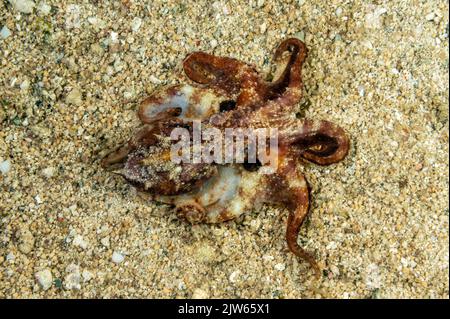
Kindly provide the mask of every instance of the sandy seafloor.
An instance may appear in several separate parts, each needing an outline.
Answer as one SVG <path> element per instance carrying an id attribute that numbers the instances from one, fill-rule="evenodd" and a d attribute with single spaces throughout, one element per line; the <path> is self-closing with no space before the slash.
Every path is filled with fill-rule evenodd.
<path id="1" fill-rule="evenodd" d="M 72 4 L 55 1 L 5 1 L 0 1 L 0 169 L 0 298 L 142 297 L 147 298 L 211 298 L 215 297 L 316 298 L 449 298 L 448 120 L 448 1 L 194 1 L 81 1 Z M 347 158 L 339 164 L 323 168 L 310 163 L 303 168 L 312 188 L 312 207 L 308 221 L 301 231 L 300 243 L 315 254 L 325 276 L 317 281 L 309 267 L 288 252 L 284 237 L 287 211 L 267 206 L 226 224 L 192 226 L 175 218 L 166 207 L 144 202 L 121 178 L 101 170 L 99 159 L 105 151 L 125 140 L 138 125 L 135 110 L 140 101 L 158 87 L 180 81 L 180 63 L 187 53 L 200 50 L 245 60 L 264 72 L 272 70 L 271 57 L 277 44 L 289 35 L 304 39 L 310 51 L 304 70 L 305 95 L 297 110 L 310 118 L 330 120 L 344 128 L 351 136 L 352 148 Z"/>

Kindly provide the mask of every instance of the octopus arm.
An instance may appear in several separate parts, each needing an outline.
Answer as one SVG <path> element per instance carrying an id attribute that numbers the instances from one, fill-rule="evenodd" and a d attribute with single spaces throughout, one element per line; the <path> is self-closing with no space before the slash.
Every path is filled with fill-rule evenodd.
<path id="1" fill-rule="evenodd" d="M 131 152 L 141 145 L 154 145 L 157 141 L 156 137 L 154 134 L 156 127 L 153 125 L 144 125 L 134 134 L 130 140 L 109 153 L 102 159 L 101 163 L 102 167 L 112 170 L 114 169 L 123 167 L 124 164 L 127 159 L 130 152 Z"/>
<path id="2" fill-rule="evenodd" d="M 188 55 L 183 62 L 184 71 L 188 78 L 197 83 L 217 88 L 231 94 L 239 93 L 243 85 L 258 79 L 258 75 L 254 68 L 247 64 L 236 59 L 225 57 L 221 57 L 201 52 L 195 52 Z"/>
<path id="3" fill-rule="evenodd" d="M 301 99 L 301 90 L 303 86 L 301 72 L 303 64 L 307 56 L 307 49 L 304 43 L 298 39 L 294 38 L 289 38 L 282 42 L 277 48 L 274 55 L 274 60 L 278 67 L 277 71 L 282 70 L 281 75 L 273 82 L 268 85 L 267 92 L 267 99 L 276 99 L 276 103 L 287 106 L 296 104 Z M 283 64 L 283 57 L 286 52 L 290 54 L 286 64 Z"/>
<path id="4" fill-rule="evenodd" d="M 293 154 L 301 157 L 307 160 L 320 165 L 329 165 L 340 161 L 345 158 L 349 150 L 350 142 L 348 137 L 342 128 L 328 121 L 317 121 L 308 119 L 298 120 L 299 119 L 292 120 L 280 119 L 281 127 L 279 134 L 280 143 L 284 145 L 290 145 Z"/>
<path id="5" fill-rule="evenodd" d="M 224 127 L 230 126 L 233 127 L 245 125 L 245 122 L 257 122 L 262 120 L 266 122 L 280 117 L 284 117 L 291 112 L 295 105 L 301 98 L 303 85 L 301 71 L 304 62 L 307 56 L 307 48 L 303 42 L 295 38 L 291 38 L 282 42 L 277 49 L 274 56 L 274 60 L 278 67 L 277 73 L 281 73 L 274 82 L 267 82 L 261 79 L 257 72 L 247 66 L 239 66 L 240 72 L 234 71 L 238 76 L 231 74 L 231 70 L 222 68 L 221 72 L 215 71 L 221 75 L 213 77 L 215 80 L 203 79 L 202 83 L 209 85 L 216 83 L 223 85 L 233 79 L 231 82 L 236 83 L 232 87 L 240 90 L 236 100 L 236 107 L 229 112 L 216 115 L 210 122 L 214 125 Z M 212 61 L 226 59 L 205 54 L 196 53 L 192 56 L 188 57 L 187 61 L 199 59 L 200 60 L 199 56 L 208 61 L 207 57 Z M 204 69 L 214 70 L 214 65 Z M 253 119 L 245 115 L 250 112 L 252 115 Z M 185 68 L 186 74 L 190 74 L 188 69 Z M 284 53 L 289 53 L 287 60 Z M 261 125 L 266 127 L 267 122 Z M 227 80 L 217 80 L 222 78 Z"/>
<path id="6" fill-rule="evenodd" d="M 226 100 L 226 96 L 217 93 L 211 89 L 196 87 L 189 85 L 178 85 L 166 87 L 153 94 L 142 102 L 139 107 L 138 114 L 139 119 L 144 123 L 152 123 L 165 120 L 169 118 L 176 117 L 183 119 L 204 119 L 219 111 L 220 102 Z"/>
<path id="7" fill-rule="evenodd" d="M 314 270 L 317 277 L 320 277 L 321 273 L 320 269 L 313 256 L 302 248 L 299 245 L 297 240 L 300 228 L 302 225 L 308 213 L 309 207 L 309 192 L 306 180 L 300 173 L 298 179 L 294 181 L 297 185 L 291 186 L 289 190 L 292 195 L 292 202 L 286 206 L 291 207 L 287 223 L 286 236 L 287 244 L 291 252 L 298 257 L 308 262 Z"/>
<path id="8" fill-rule="evenodd" d="M 174 205 L 178 216 L 192 223 L 218 223 L 230 220 L 238 217 L 255 206 L 255 187 L 258 187 L 260 178 L 258 175 L 245 173 L 240 167 L 234 166 L 219 166 L 217 175 L 211 178 L 195 191 L 177 196 L 158 196 L 154 199 L 161 202 Z"/>
<path id="9" fill-rule="evenodd" d="M 280 156 L 280 165 L 277 173 L 267 177 L 268 179 L 269 190 L 266 197 L 269 202 L 283 205 L 288 209 L 289 214 L 286 231 L 286 239 L 289 250 L 295 255 L 301 259 L 307 261 L 315 271 L 317 277 L 320 277 L 320 269 L 312 255 L 299 246 L 298 241 L 297 243 L 299 231 L 309 211 L 309 188 L 306 179 L 297 169 L 296 161 L 290 157 L 286 149 L 282 149 Z"/>

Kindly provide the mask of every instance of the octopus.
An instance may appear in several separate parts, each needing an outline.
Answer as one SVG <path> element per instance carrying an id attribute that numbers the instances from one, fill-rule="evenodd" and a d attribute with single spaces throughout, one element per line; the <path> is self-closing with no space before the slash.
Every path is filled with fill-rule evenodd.
<path id="1" fill-rule="evenodd" d="M 295 38 L 287 38 L 276 48 L 273 59 L 275 68 L 273 75 L 264 77 L 251 65 L 233 58 L 217 56 L 203 52 L 193 52 L 183 60 L 182 66 L 189 83 L 160 88 L 141 103 L 137 113 L 142 124 L 130 139 L 105 156 L 100 163 L 103 167 L 121 176 L 150 200 L 171 205 L 177 216 L 191 223 L 219 223 L 235 219 L 246 212 L 258 211 L 262 204 L 279 205 L 288 211 L 286 238 L 288 248 L 296 256 L 310 264 L 316 275 L 321 277 L 321 270 L 312 254 L 304 250 L 298 243 L 298 234 L 310 208 L 310 187 L 300 169 L 304 161 L 322 165 L 328 165 L 339 162 L 347 155 L 349 148 L 349 139 L 343 129 L 329 121 L 300 118 L 296 115 L 296 107 L 302 97 L 302 67 L 307 57 L 308 50 L 303 42 Z M 251 162 L 247 159 L 240 163 L 206 162 L 171 162 L 170 150 L 174 142 L 169 136 L 175 128 L 183 128 L 193 133 L 193 121 L 200 121 L 203 126 L 217 129 L 222 133 L 228 128 L 241 128 L 252 129 L 265 128 L 278 129 L 277 168 L 269 174 L 263 170 L 267 164 L 261 164 L 261 158 Z"/>

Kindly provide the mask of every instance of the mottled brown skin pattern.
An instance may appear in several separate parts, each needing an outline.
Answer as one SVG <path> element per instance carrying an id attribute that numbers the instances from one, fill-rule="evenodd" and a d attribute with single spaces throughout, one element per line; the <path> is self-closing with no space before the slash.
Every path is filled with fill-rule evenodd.
<path id="1" fill-rule="evenodd" d="M 139 110 L 138 114 L 144 126 L 129 142 L 107 156 L 102 163 L 104 167 L 125 166 L 129 167 L 139 152 L 146 152 L 154 157 L 161 153 L 157 136 L 169 136 L 172 128 L 178 125 L 185 125 L 190 113 L 196 113 L 200 107 L 200 98 L 210 92 L 223 98 L 219 108 L 216 101 L 212 102 L 206 116 L 199 117 L 204 125 L 218 128 L 223 131 L 227 128 L 277 128 L 279 143 L 278 157 L 279 165 L 276 172 L 261 179 L 262 186 L 254 190 L 264 202 L 284 205 L 289 211 L 286 234 L 287 244 L 292 253 L 309 263 L 320 277 L 320 270 L 312 255 L 303 250 L 297 243 L 299 230 L 308 213 L 309 207 L 309 188 L 305 178 L 298 169 L 300 158 L 321 165 L 328 165 L 341 161 L 347 154 L 349 147 L 349 140 L 343 129 L 330 122 L 296 118 L 293 110 L 302 97 L 302 81 L 301 70 L 307 55 L 307 49 L 303 42 L 293 37 L 282 42 L 275 51 L 274 61 L 281 72 L 273 82 L 266 81 L 252 66 L 232 58 L 220 57 L 201 52 L 192 53 L 182 62 L 186 76 L 197 84 L 187 89 L 196 91 L 185 99 L 194 103 L 181 117 L 181 108 L 169 104 L 175 101 L 175 96 L 182 96 L 180 87 L 170 88 L 145 100 Z M 164 162 L 168 159 L 156 157 L 156 165 L 146 163 L 146 170 L 158 174 L 157 182 L 143 178 L 138 171 L 143 168 L 137 164 L 125 171 L 124 177 L 140 189 L 147 192 L 168 195 L 177 195 L 197 188 L 217 172 L 210 168 L 218 165 L 214 163 L 197 167 L 180 167 L 184 173 L 169 181 L 166 172 L 174 168 L 168 168 L 164 171 Z M 219 222 L 234 219 L 238 215 L 225 209 L 213 218 L 208 216 L 208 210 L 196 200 L 177 207 L 177 214 L 191 222 Z M 241 191 L 235 197 L 244 196 Z"/>

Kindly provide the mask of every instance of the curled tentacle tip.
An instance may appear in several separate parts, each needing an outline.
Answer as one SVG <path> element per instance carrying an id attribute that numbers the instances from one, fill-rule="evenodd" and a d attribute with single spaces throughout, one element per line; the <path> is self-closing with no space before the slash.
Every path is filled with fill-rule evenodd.
<path id="1" fill-rule="evenodd" d="M 192 201 L 178 205 L 175 209 L 177 215 L 179 219 L 184 219 L 190 223 L 193 224 L 197 224 L 202 222 L 206 217 L 206 211 L 204 207 L 198 203 L 193 201 Z"/>
<path id="2" fill-rule="evenodd" d="M 302 60 L 306 59 L 308 52 L 308 50 L 304 42 L 297 38 L 289 38 L 285 40 L 277 47 L 277 48 L 275 52 L 274 57 L 276 60 L 280 58 L 284 52 L 289 51 L 296 51 L 299 56 L 300 60 Z"/>

